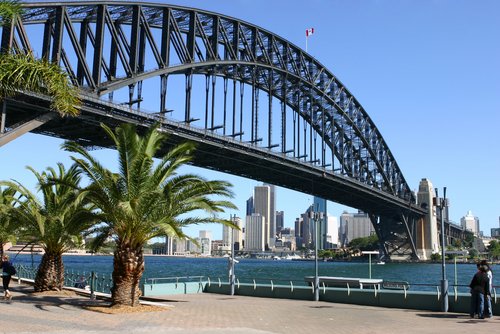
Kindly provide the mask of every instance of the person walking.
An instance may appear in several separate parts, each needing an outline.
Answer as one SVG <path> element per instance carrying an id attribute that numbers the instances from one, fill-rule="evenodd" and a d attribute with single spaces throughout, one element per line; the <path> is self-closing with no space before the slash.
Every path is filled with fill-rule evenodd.
<path id="1" fill-rule="evenodd" d="M 487 266 L 479 264 L 478 262 L 477 266 L 478 270 L 473 277 L 469 286 L 471 290 L 471 300 L 470 317 L 474 318 L 477 313 L 479 319 L 484 319 L 484 308 L 485 296 L 489 295 L 489 287 L 490 289 L 489 279 L 487 273 Z"/>
<path id="2" fill-rule="evenodd" d="M 9 290 L 9 286 L 11 278 L 11 276 L 16 274 L 16 270 L 12 264 L 9 260 L 9 256 L 8 255 L 4 255 L 0 264 L 0 268 L 2 268 L 2 280 L 4 292 L 4 298 L 9 300 L 13 297 Z"/>

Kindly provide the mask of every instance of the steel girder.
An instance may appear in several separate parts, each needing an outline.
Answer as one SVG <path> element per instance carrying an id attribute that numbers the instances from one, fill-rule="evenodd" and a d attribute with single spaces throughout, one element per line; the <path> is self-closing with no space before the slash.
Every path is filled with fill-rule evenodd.
<path id="1" fill-rule="evenodd" d="M 229 140 L 243 140 L 243 84 L 251 87 L 251 109 L 251 123 L 249 143 L 270 153 L 278 152 L 318 171 L 322 175 L 346 177 L 356 183 L 410 205 L 409 211 L 418 216 L 422 212 L 412 207 L 416 200 L 387 144 L 371 119 L 357 100 L 339 80 L 317 60 L 290 42 L 264 29 L 234 18 L 201 10 L 168 5 L 109 1 L 77 1 L 71 2 L 26 3 L 22 19 L 2 28 L 2 48 L 11 47 L 18 52 L 33 52 L 65 68 L 74 84 L 79 86 L 85 95 L 97 99 L 128 87 L 128 106 L 139 111 L 143 100 L 142 86 L 148 79 L 161 78 L 158 115 L 167 115 L 167 87 L 170 76 L 181 74 L 185 76 L 185 107 L 183 123 L 190 125 L 193 121 L 191 110 L 193 75 L 205 75 L 206 83 L 204 129 L 216 134 L 220 127 Z M 214 123 L 214 104 L 217 78 L 224 78 L 224 120 L 222 125 Z M 269 94 L 266 138 L 261 138 L 257 122 L 262 116 L 259 112 L 259 90 Z M 39 49 L 35 48 L 26 29 L 32 25 L 43 30 L 43 40 Z M 226 124 L 226 106 L 229 82 L 233 83 L 232 124 Z M 281 122 L 273 122 L 272 96 L 281 103 Z M 289 148 L 287 125 L 293 121 L 293 149 Z M 238 120 L 236 87 L 239 81 L 241 100 Z M 280 143 L 273 142 L 272 132 L 281 134 Z M 414 238 L 409 228 L 405 228 L 405 240 Z M 293 120 L 287 119 L 287 107 L 294 111 Z M 378 237 L 389 238 L 387 233 L 381 233 Z M 401 214 L 392 214 L 391 219 Z"/>

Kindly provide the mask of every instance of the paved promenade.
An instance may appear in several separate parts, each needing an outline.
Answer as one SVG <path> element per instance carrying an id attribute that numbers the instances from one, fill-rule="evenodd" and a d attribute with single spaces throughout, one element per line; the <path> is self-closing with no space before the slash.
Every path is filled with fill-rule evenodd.
<path id="1" fill-rule="evenodd" d="M 85 296 L 63 296 L 33 295 L 29 293 L 33 287 L 18 285 L 14 283 L 12 287 L 14 297 L 12 301 L 0 300 L 0 333 L 121 333 L 207 333 L 237 334 L 242 333 L 353 333 L 357 334 L 370 333 L 451 333 L 455 334 L 476 332 L 497 333 L 500 327 L 500 316 L 485 320 L 469 319 L 468 315 L 462 314 L 393 309 L 309 301 L 302 301 L 205 294 L 172 296 L 169 300 L 164 300 L 159 303 L 166 306 L 166 311 L 119 314 L 107 314 L 86 310 L 82 306 L 95 304 L 102 305 L 103 301 L 91 301 Z"/>

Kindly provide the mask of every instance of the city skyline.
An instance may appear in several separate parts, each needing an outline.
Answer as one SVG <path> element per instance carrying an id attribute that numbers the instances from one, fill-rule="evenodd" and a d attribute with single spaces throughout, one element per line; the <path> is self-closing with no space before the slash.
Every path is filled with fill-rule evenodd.
<path id="1" fill-rule="evenodd" d="M 209 10 L 245 20 L 277 34 L 300 47 L 305 48 L 305 29 L 315 27 L 314 35 L 309 38 L 308 51 L 337 76 L 361 103 L 380 131 L 397 161 L 410 187 L 416 190 L 421 179 L 428 178 L 441 193 L 446 185 L 450 202 L 450 219 L 456 223 L 470 211 L 480 220 L 480 227 L 486 236 L 490 234 L 490 229 L 498 227 L 500 188 L 500 178 L 493 172 L 500 169 L 500 156 L 495 153 L 495 143 L 500 142 L 500 136 L 497 129 L 500 119 L 500 103 L 496 96 L 500 88 L 500 47 L 496 41 L 500 25 L 494 14 L 500 11 L 500 3 L 493 1 L 484 1 L 479 4 L 459 1 L 416 1 L 412 2 L 390 1 L 309 1 L 305 11 L 298 6 L 284 6 L 279 2 L 257 0 L 251 2 L 222 0 L 215 2 L 184 0 L 169 3 Z M 69 155 L 59 150 L 60 140 L 37 135 L 27 134 L 0 148 L 0 179 L 15 179 L 29 186 L 34 187 L 34 178 L 23 166 L 29 165 L 40 171 L 59 162 L 70 163 Z M 244 218 L 246 202 L 254 187 L 263 183 L 193 167 L 185 167 L 182 171 L 193 171 L 206 177 L 228 180 L 234 184 L 235 203 L 240 209 L 224 214 L 228 218 L 231 213 Z M 276 210 L 285 213 L 285 227 L 293 226 L 294 221 L 313 201 L 311 196 L 276 187 Z M 115 168 L 115 151 L 101 150 L 92 152 L 111 169 Z M 213 230 L 214 237 L 221 233 L 219 226 L 201 226 L 185 230 L 188 235 L 196 235 L 199 230 Z M 339 216 L 344 209 L 356 211 L 328 201 L 330 215 Z M 262 8 L 281 15 L 263 15 Z"/>

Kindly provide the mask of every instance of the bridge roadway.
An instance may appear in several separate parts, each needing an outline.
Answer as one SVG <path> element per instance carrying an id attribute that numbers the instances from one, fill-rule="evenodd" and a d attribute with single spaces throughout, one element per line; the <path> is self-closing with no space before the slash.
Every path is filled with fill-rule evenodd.
<path id="1" fill-rule="evenodd" d="M 354 333 L 358 334 L 371 333 L 417 333 L 421 334 L 440 333 L 468 334 L 474 332 L 495 333 L 498 329 L 500 318 L 496 317 L 487 320 L 471 319 L 466 314 L 446 313 L 382 308 L 321 302 L 261 298 L 212 294 L 176 295 L 167 300 L 161 300 L 154 304 L 165 306 L 165 311 L 113 314 L 105 314 L 84 309 L 85 306 L 98 305 L 106 305 L 102 300 L 90 301 L 88 297 L 73 295 L 35 295 L 30 293 L 32 288 L 25 285 L 20 286 L 14 283 L 12 287 L 14 297 L 12 301 L 0 300 L 0 315 L 1 333 L 128 333 L 216 333 L 221 334 L 256 333 Z"/>
<path id="2" fill-rule="evenodd" d="M 359 181 L 306 164 L 282 154 L 273 152 L 250 144 L 246 144 L 226 136 L 222 136 L 210 131 L 189 126 L 181 122 L 174 122 L 160 117 L 156 114 L 140 112 L 115 104 L 110 103 L 87 96 L 83 102 L 82 113 L 78 118 L 56 117 L 30 132 L 76 141 L 90 148 L 112 148 L 100 126 L 101 122 L 113 127 L 123 122 L 134 123 L 143 131 L 156 122 L 160 122 L 163 130 L 170 134 L 168 144 L 173 145 L 186 140 L 194 140 L 198 145 L 193 165 L 254 179 L 317 196 L 368 212 L 374 212 L 381 216 L 399 220 L 402 213 L 423 216 L 427 211 L 414 204 L 367 185 Z M 9 123 L 14 124 L 25 121 L 30 115 L 42 115 L 41 110 L 48 111 L 48 100 L 43 96 L 25 95 L 21 98 L 10 99 L 6 109 L 10 116 Z"/>

